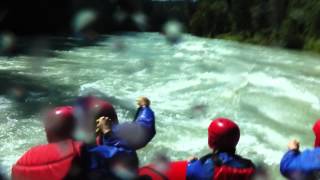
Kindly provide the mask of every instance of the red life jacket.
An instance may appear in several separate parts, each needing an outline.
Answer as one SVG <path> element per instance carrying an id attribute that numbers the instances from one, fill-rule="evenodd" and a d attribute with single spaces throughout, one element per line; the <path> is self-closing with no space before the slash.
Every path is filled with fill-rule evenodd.
<path id="1" fill-rule="evenodd" d="M 215 166 L 214 169 L 214 175 L 213 179 L 216 180 L 251 180 L 255 171 L 256 170 L 252 167 L 244 168 L 237 168 L 225 165 L 221 165 L 223 166 Z"/>
<path id="2" fill-rule="evenodd" d="M 164 169 L 166 170 L 160 170 L 153 164 L 147 165 L 139 169 L 139 176 L 147 176 L 155 180 L 185 180 L 186 178 L 187 165 L 187 161 L 176 161 L 178 162 L 173 162 L 169 163 L 167 168 Z"/>
<path id="3" fill-rule="evenodd" d="M 234 161 L 238 163 L 242 164 L 243 167 L 236 167 L 232 165 L 232 161 L 230 162 L 223 163 L 218 165 L 219 164 L 214 165 L 214 169 L 213 180 L 234 180 L 232 179 L 241 180 L 250 180 L 252 179 L 255 172 L 254 164 L 249 160 L 237 155 L 234 155 L 235 160 Z M 212 158 L 212 154 L 209 154 L 200 159 L 200 160 L 204 162 L 207 158 Z"/>
<path id="4" fill-rule="evenodd" d="M 80 153 L 81 143 L 71 140 L 66 140 L 55 143 L 51 143 L 37 146 L 33 147 L 22 156 L 16 163 L 12 168 L 12 179 L 15 180 L 39 180 L 43 179 L 60 180 L 64 178 L 69 172 L 73 161 L 75 157 L 79 157 Z"/>

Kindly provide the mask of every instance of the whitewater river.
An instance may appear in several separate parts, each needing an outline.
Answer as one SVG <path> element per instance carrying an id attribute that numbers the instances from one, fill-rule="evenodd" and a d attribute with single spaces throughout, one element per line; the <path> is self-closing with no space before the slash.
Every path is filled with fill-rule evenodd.
<path id="1" fill-rule="evenodd" d="M 12 57 L 0 57 L 0 165 L 8 175 L 11 165 L 28 149 L 32 146 L 46 142 L 40 118 L 40 112 L 44 107 L 56 105 L 71 104 L 76 97 L 88 94 L 95 94 L 110 100 L 115 106 L 121 121 L 132 120 L 135 110 L 134 102 L 137 96 L 144 95 L 150 97 L 157 119 L 157 134 L 152 143 L 139 152 L 141 163 L 149 162 L 157 152 L 165 153 L 173 159 L 182 159 L 192 155 L 203 155 L 209 151 L 207 145 L 207 127 L 211 119 L 221 116 L 228 117 L 236 121 L 241 129 L 241 136 L 237 151 L 241 155 L 251 158 L 254 162 L 266 165 L 275 179 L 281 179 L 278 170 L 279 161 L 286 150 L 287 142 L 293 138 L 301 139 L 302 149 L 312 147 L 314 138 L 311 129 L 316 119 L 320 117 L 320 57 L 311 54 L 272 48 L 247 45 L 228 41 L 207 39 L 184 35 L 181 43 L 174 45 L 168 44 L 162 35 L 155 33 L 139 33 L 120 36 L 102 36 L 100 41 L 90 46 L 75 46 L 72 39 L 50 38 L 57 47 L 69 47 L 49 50 L 51 57 L 33 57 L 23 54 Z M 22 98 L 15 97 L 22 93 Z"/>

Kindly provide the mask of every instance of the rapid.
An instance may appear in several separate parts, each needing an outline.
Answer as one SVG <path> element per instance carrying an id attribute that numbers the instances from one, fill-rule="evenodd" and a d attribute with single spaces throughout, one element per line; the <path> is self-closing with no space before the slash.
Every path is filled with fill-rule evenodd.
<path id="1" fill-rule="evenodd" d="M 76 97 L 91 94 L 102 97 L 113 103 L 122 122 L 132 120 L 135 112 L 135 99 L 142 95 L 150 97 L 156 117 L 157 136 L 147 147 L 138 152 L 142 164 L 150 162 L 157 153 L 164 153 L 174 160 L 187 158 L 192 155 L 202 156 L 209 152 L 207 144 L 207 127 L 213 118 L 223 116 L 235 120 L 241 128 L 241 136 L 237 151 L 241 155 L 250 158 L 257 164 L 264 164 L 270 171 L 274 179 L 281 179 L 278 166 L 289 140 L 295 138 L 300 139 L 302 149 L 312 147 L 314 138 L 311 128 L 316 119 L 320 117 L 320 56 L 314 54 L 250 45 L 229 41 L 196 37 L 189 35 L 183 35 L 181 43 L 172 45 L 166 42 L 164 36 L 158 33 L 128 33 L 121 35 L 105 35 L 100 37 L 98 42 L 89 46 L 75 46 L 71 48 L 48 49 L 50 56 L 38 57 L 22 54 L 12 57 L 0 56 L 0 165 L 5 173 L 9 175 L 11 166 L 26 150 L 35 145 L 46 142 L 41 120 L 41 111 L 50 106 L 72 104 Z M 50 42 L 60 46 L 70 45 L 72 38 L 51 37 Z M 14 98 L 17 93 L 23 93 L 23 98 Z"/>

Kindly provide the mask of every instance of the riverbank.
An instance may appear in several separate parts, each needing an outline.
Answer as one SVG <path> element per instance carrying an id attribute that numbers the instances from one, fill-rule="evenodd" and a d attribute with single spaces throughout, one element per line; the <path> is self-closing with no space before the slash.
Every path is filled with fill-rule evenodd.
<path id="1" fill-rule="evenodd" d="M 210 38 L 215 38 L 219 39 L 235 41 L 245 43 L 250 43 L 248 44 L 267 46 L 274 47 L 278 47 L 296 50 L 298 50 L 310 52 L 320 54 L 320 39 L 310 38 L 305 40 L 303 44 L 303 47 L 297 48 L 289 48 L 285 46 L 284 42 L 280 42 L 282 41 L 278 39 L 272 39 L 264 37 L 260 35 L 255 35 L 252 37 L 247 37 L 242 34 L 232 34 L 229 33 L 225 34 L 221 34 L 214 37 L 207 37 Z"/>
<path id="2" fill-rule="evenodd" d="M 80 36 L 84 34 L 90 38 L 96 34 L 109 34 L 128 31 L 149 32 L 162 32 L 164 24 L 168 21 L 173 19 L 178 21 L 184 26 L 186 31 L 196 36 L 234 40 L 242 42 L 264 45 L 285 47 L 290 49 L 305 50 L 320 53 L 320 1 L 287 0 L 210 0 L 160 1 L 138 0 L 133 2 L 129 0 L 108 1 L 102 2 L 98 0 L 86 1 L 75 3 L 71 0 L 63 1 L 53 1 L 49 0 L 29 2 L 22 2 L 14 0 L 1 2 L 0 15 L 0 33 L 10 33 L 15 36 L 46 35 Z M 55 13 L 58 7 L 59 13 Z"/>
<path id="3" fill-rule="evenodd" d="M 195 11 L 190 20 L 188 30 L 191 33 L 198 36 L 233 40 L 241 42 L 271 46 L 278 46 L 291 49 L 310 51 L 320 53 L 320 34 L 319 30 L 320 24 L 320 2 L 314 1 L 308 1 L 294 0 L 290 1 L 286 0 L 270 0 L 266 1 L 256 0 L 217 0 L 213 1 L 205 0 L 200 0 Z"/>

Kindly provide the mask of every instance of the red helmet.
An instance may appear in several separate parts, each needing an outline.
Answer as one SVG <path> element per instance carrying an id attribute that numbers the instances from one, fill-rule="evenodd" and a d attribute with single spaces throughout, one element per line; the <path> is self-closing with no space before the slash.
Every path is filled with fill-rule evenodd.
<path id="1" fill-rule="evenodd" d="M 234 122 L 228 119 L 224 118 L 218 118 L 213 120 L 209 126 L 208 131 L 208 143 L 210 148 L 215 149 L 220 149 L 226 150 L 235 149 L 240 137 L 240 130 L 237 124 Z"/>
<path id="2" fill-rule="evenodd" d="M 118 120 L 116 112 L 112 105 L 108 102 L 93 96 L 89 96 L 85 97 L 78 98 L 75 105 L 75 111 L 74 113 L 77 120 L 77 128 L 75 134 L 76 138 L 80 140 L 80 139 L 86 141 L 87 143 L 91 143 L 95 137 L 94 135 L 96 132 L 96 120 L 102 116 L 107 117 L 111 119 L 113 124 L 117 124 Z"/>
<path id="3" fill-rule="evenodd" d="M 89 107 L 91 112 L 94 114 L 95 119 L 97 119 L 103 116 L 110 118 L 114 123 L 118 123 L 118 120 L 116 112 L 113 106 L 113 105 L 106 101 L 94 97 L 90 97 L 92 98 L 91 100 L 90 107 Z"/>
<path id="4" fill-rule="evenodd" d="M 320 147 L 320 119 L 318 120 L 317 120 L 313 127 L 313 131 L 315 135 L 315 138 L 314 147 Z"/>
<path id="5" fill-rule="evenodd" d="M 73 114 L 73 108 L 70 106 L 61 106 L 63 107 L 59 107 L 55 108 L 47 113 L 45 118 L 44 119 L 44 125 L 47 136 L 48 143 L 49 142 L 54 142 L 67 139 L 72 138 L 72 134 L 75 126 L 75 120 Z"/>
<path id="6" fill-rule="evenodd" d="M 112 104 L 104 100 L 91 96 L 87 96 L 89 97 L 85 97 L 78 99 L 77 103 L 76 108 L 76 113 L 80 113 L 78 112 L 77 111 L 79 110 L 81 111 L 80 115 L 82 116 L 85 115 L 86 117 L 86 119 L 92 119 L 95 123 L 95 120 L 103 116 L 104 116 L 109 118 L 116 123 L 118 123 L 118 120 L 116 112 Z"/>

